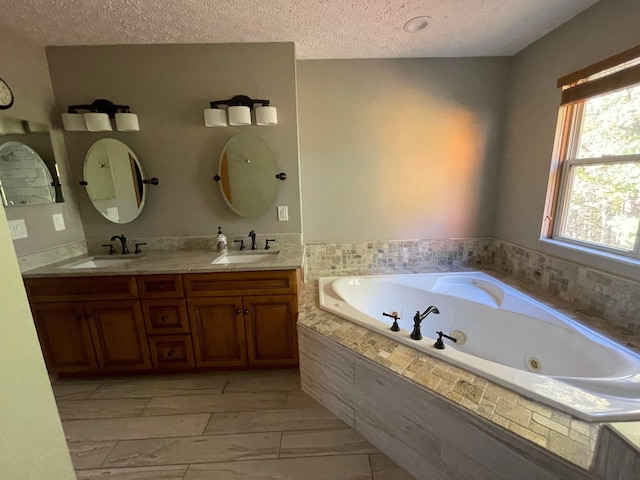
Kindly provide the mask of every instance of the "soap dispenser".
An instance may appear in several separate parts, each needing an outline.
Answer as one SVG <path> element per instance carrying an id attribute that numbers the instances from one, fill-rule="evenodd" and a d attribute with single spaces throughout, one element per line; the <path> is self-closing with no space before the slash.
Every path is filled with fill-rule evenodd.
<path id="1" fill-rule="evenodd" d="M 216 242 L 217 247 L 217 251 L 223 251 L 227 249 L 227 237 L 222 233 L 221 228 L 222 227 L 218 227 L 217 241 Z"/>

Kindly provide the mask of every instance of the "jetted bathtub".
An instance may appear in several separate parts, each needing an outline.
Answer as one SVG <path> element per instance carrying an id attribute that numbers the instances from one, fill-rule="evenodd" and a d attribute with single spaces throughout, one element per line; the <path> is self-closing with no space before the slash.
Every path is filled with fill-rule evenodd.
<path id="1" fill-rule="evenodd" d="M 319 282 L 321 308 L 438 358 L 484 377 L 535 400 L 562 410 L 586 421 L 619 421 L 640 419 L 640 356 L 628 350 L 482 272 L 321 278 Z M 421 323 L 422 340 L 412 340 L 413 317 L 417 311 L 423 312 L 433 304 L 441 313 L 428 315 Z M 460 340 L 456 343 L 444 338 L 445 350 L 434 349 L 437 330 Z M 399 314 L 400 332 L 390 331 L 393 320 L 382 313 Z"/>

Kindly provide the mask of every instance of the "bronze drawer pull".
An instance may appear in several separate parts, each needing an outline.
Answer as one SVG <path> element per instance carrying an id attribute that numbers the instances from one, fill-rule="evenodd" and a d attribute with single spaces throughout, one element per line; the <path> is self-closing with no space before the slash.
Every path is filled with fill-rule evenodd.
<path id="1" fill-rule="evenodd" d="M 158 284 L 157 287 L 158 290 L 162 290 L 163 287 L 162 284 Z"/>
<path id="2" fill-rule="evenodd" d="M 236 308 L 236 315 L 240 315 L 241 313 L 241 312 L 240 308 Z"/>
<path id="3" fill-rule="evenodd" d="M 161 321 L 164 322 L 165 322 L 169 319 L 168 318 L 167 316 L 163 316 L 162 318 L 161 316 Z"/>
<path id="4" fill-rule="evenodd" d="M 248 315 L 249 314 L 249 310 L 247 309 L 245 309 L 244 312 L 245 315 Z"/>
<path id="5" fill-rule="evenodd" d="M 174 355 L 175 351 L 173 349 L 169 351 L 168 351 L 167 355 L 168 357 L 172 357 Z"/>

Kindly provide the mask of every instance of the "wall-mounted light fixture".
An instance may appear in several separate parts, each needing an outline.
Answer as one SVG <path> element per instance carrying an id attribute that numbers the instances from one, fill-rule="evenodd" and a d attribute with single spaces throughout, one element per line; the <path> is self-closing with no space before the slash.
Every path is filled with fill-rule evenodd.
<path id="1" fill-rule="evenodd" d="M 108 131 L 112 131 L 112 127 L 110 119 L 115 118 L 117 131 L 139 131 L 140 129 L 137 115 L 130 112 L 130 107 L 127 105 L 117 105 L 108 100 L 102 99 L 94 100 L 90 105 L 72 105 L 68 106 L 68 113 L 62 113 L 63 128 L 67 131 L 90 131 L 95 132 Z M 83 114 L 79 113 L 78 110 L 88 110 L 88 112 Z"/>
<path id="2" fill-rule="evenodd" d="M 210 108 L 204 110 L 205 126 L 210 127 L 227 127 L 227 114 L 228 112 L 228 125 L 235 126 L 251 125 L 251 110 L 255 109 L 255 116 L 256 124 L 262 126 L 268 126 L 277 125 L 277 111 L 276 107 L 270 106 L 269 100 L 255 99 L 242 95 L 238 95 L 228 100 L 210 101 Z M 227 112 L 219 107 L 222 105 L 228 106 Z"/>

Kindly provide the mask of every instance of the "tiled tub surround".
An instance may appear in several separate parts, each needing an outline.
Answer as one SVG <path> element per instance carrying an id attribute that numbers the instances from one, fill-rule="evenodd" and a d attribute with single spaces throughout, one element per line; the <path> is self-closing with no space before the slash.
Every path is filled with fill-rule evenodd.
<path id="1" fill-rule="evenodd" d="M 640 333 L 640 284 L 636 282 L 536 251 L 491 238 L 471 238 L 467 239 L 422 240 L 306 245 L 305 250 L 307 269 L 307 279 L 312 280 L 324 276 L 367 273 L 374 274 L 407 273 L 421 273 L 425 268 L 446 267 L 448 272 L 451 267 L 483 267 L 505 273 L 555 295 L 569 303 L 575 308 L 591 312 L 621 327 Z"/>
<path id="2" fill-rule="evenodd" d="M 491 248 L 493 243 L 493 238 L 470 238 L 468 239 L 424 240 L 392 241 L 334 244 L 313 244 L 305 245 L 306 264 L 308 269 L 307 279 L 312 280 L 324 276 L 342 275 L 347 272 L 369 271 L 377 274 L 394 273 L 418 273 L 429 267 L 456 267 L 485 264 L 492 260 Z"/>
<path id="3" fill-rule="evenodd" d="M 495 239 L 491 247 L 493 268 L 551 293 L 570 303 L 573 307 L 586 310 L 602 317 L 615 324 L 640 333 L 640 284 L 636 282 L 571 262 L 533 250 L 528 249 Z"/>
<path id="4" fill-rule="evenodd" d="M 434 478 L 577 478 L 617 478 L 598 476 L 591 472 L 598 436 L 603 424 L 584 422 L 558 410 L 541 405 L 491 382 L 319 309 L 317 282 L 306 284 L 305 304 L 299 319 L 300 364 L 303 389 L 356 429 L 407 470 L 420 478 L 420 472 L 434 471 Z M 628 454 L 628 446 L 619 447 Z M 375 398 L 375 405 L 370 403 L 370 398 Z"/>
<path id="5" fill-rule="evenodd" d="M 559 409 L 588 422 L 640 420 L 640 388 L 634 381 L 640 371 L 640 357 L 612 342 L 584 331 L 571 319 L 545 307 L 534 300 L 484 272 L 473 271 L 425 274 L 323 277 L 319 280 L 321 308 L 420 351 L 483 377 L 541 403 Z M 413 313 L 426 309 L 430 305 L 437 306 L 437 310 L 422 322 L 422 341 L 415 341 L 408 336 L 413 327 Z M 457 343 L 445 339 L 446 348 L 440 350 L 433 348 L 437 330 L 465 339 Z M 399 332 L 390 331 L 391 319 L 383 317 L 382 312 L 398 312 Z"/>

